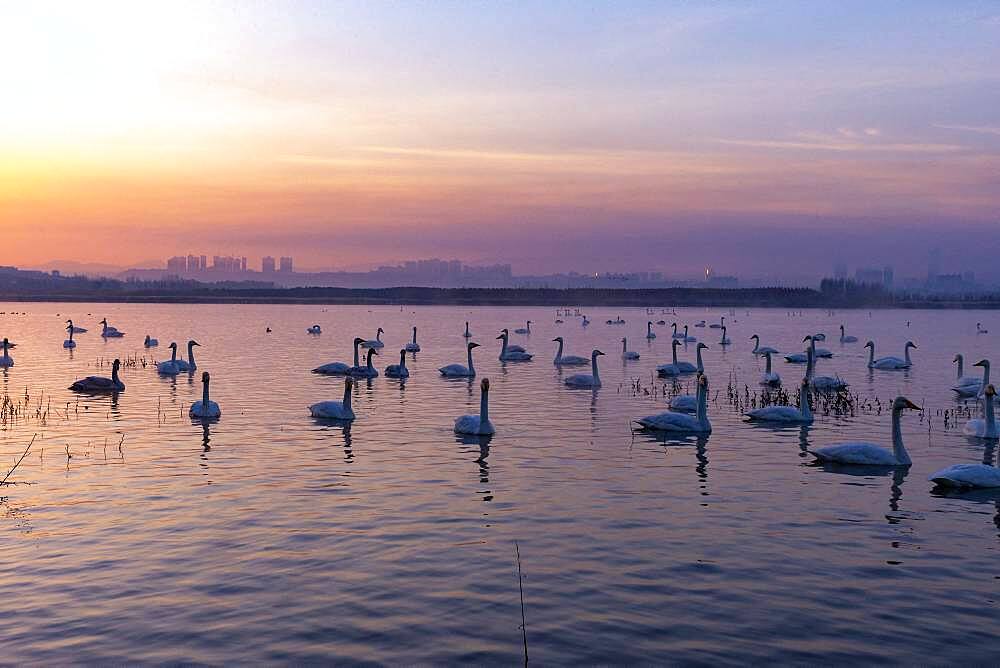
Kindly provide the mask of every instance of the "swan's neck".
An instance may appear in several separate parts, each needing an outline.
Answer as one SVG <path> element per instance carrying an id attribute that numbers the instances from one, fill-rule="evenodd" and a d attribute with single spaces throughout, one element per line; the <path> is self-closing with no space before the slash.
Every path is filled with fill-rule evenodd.
<path id="1" fill-rule="evenodd" d="M 373 369 L 372 359 L 373 357 L 373 351 L 369 350 L 366 361 L 367 368 L 370 370 Z"/>
<path id="2" fill-rule="evenodd" d="M 176 346 L 172 346 L 172 352 L 171 363 L 176 362 L 177 356 L 177 350 Z"/>
<path id="3" fill-rule="evenodd" d="M 405 369 L 405 351 L 401 351 L 400 354 L 400 363 L 399 365 L 401 369 Z"/>
<path id="4" fill-rule="evenodd" d="M 987 395 L 985 398 L 985 428 L 984 436 L 988 438 L 996 438 L 998 433 L 994 410 L 994 395 Z"/>
<path id="5" fill-rule="evenodd" d="M 812 415 L 809 403 L 809 394 L 807 385 L 803 384 L 800 389 L 800 411 L 806 419 L 811 419 Z"/>
<path id="6" fill-rule="evenodd" d="M 485 424 L 489 419 L 488 390 L 483 389 L 481 393 L 480 418 L 480 425 Z"/>
<path id="7" fill-rule="evenodd" d="M 120 384 L 119 373 L 118 368 L 114 366 L 112 368 L 112 379 L 113 383 L 118 384 Z"/>
<path id="8" fill-rule="evenodd" d="M 502 344 L 501 355 L 505 355 L 507 351 L 508 342 L 508 338 L 505 334 L 501 340 L 502 340 Z"/>
<path id="9" fill-rule="evenodd" d="M 355 341 L 354 346 L 354 355 L 353 359 L 355 367 L 359 366 L 359 343 Z"/>
<path id="10" fill-rule="evenodd" d="M 188 345 L 188 361 L 192 369 L 195 365 L 194 350 L 194 346 L 191 342 Z"/>
<path id="11" fill-rule="evenodd" d="M 672 361 L 674 365 L 677 365 L 678 361 L 677 352 L 677 345 L 672 345 Z"/>
<path id="12" fill-rule="evenodd" d="M 697 408 L 696 417 L 699 423 L 703 424 L 707 423 L 707 384 L 703 384 L 699 383 L 698 393 L 697 397 L 698 401 Z"/>
<path id="13" fill-rule="evenodd" d="M 415 344 L 417 343 L 417 329 L 415 326 L 413 329 L 413 336 L 412 343 Z"/>
<path id="14" fill-rule="evenodd" d="M 752 353 L 757 353 L 759 346 L 760 341 L 758 337 L 754 336 L 756 337 L 752 337 L 755 342 L 755 344 Z"/>
<path id="15" fill-rule="evenodd" d="M 957 379 L 961 380 L 964 374 L 964 360 L 962 355 L 957 355 L 956 358 L 958 366 L 957 375 Z"/>
<path id="16" fill-rule="evenodd" d="M 351 387 L 349 383 L 345 383 L 345 387 L 343 401 L 343 406 L 348 409 L 352 408 L 351 407 Z"/>
<path id="17" fill-rule="evenodd" d="M 599 376 L 597 359 L 598 355 L 592 355 L 592 374 L 595 382 L 599 382 Z"/>
<path id="18" fill-rule="evenodd" d="M 677 327 L 676 323 L 672 323 L 673 334 L 676 335 L 677 331 Z M 648 324 L 648 328 L 649 330 L 649 326 Z"/>
<path id="19" fill-rule="evenodd" d="M 472 349 L 471 347 L 467 348 L 468 362 L 468 367 L 470 374 L 475 375 L 473 364 L 473 360 Z"/>
<path id="20" fill-rule="evenodd" d="M 558 349 L 556 355 L 556 360 L 560 360 L 562 356 L 563 350 L 563 341 L 558 341 Z"/>
<path id="21" fill-rule="evenodd" d="M 894 409 L 892 413 L 892 430 L 893 452 L 894 456 L 898 463 L 903 464 L 910 464 L 911 460 L 903 444 L 901 429 L 901 415 L 902 409 Z"/>
<path id="22" fill-rule="evenodd" d="M 703 373 L 704 370 L 702 356 L 702 349 L 699 345 L 696 352 L 697 368 L 698 373 Z"/>
<path id="23" fill-rule="evenodd" d="M 622 343 L 623 347 L 623 354 L 627 352 L 627 340 L 623 339 Z"/>
<path id="24" fill-rule="evenodd" d="M 648 322 L 647 325 L 647 334 L 651 333 L 651 323 Z"/>
<path id="25" fill-rule="evenodd" d="M 868 346 L 869 350 L 869 358 L 868 365 L 869 367 L 873 366 L 874 362 L 874 356 L 875 352 L 874 345 L 870 346 Z"/>
<path id="26" fill-rule="evenodd" d="M 772 373 L 772 358 L 769 352 L 766 356 L 766 368 L 765 373 L 769 375 Z"/>
<path id="27" fill-rule="evenodd" d="M 911 364 L 910 353 L 910 346 L 905 346 L 904 356 L 906 364 Z"/>
<path id="28" fill-rule="evenodd" d="M 811 379 L 814 373 L 815 357 L 811 347 L 807 352 L 807 359 L 806 378 Z"/>
<path id="29" fill-rule="evenodd" d="M 984 392 L 986 387 L 990 384 L 990 365 L 988 361 L 984 366 L 982 386 Z"/>
<path id="30" fill-rule="evenodd" d="M 207 378 L 203 383 L 203 398 L 202 402 L 203 404 L 203 408 L 207 408 L 209 404 L 210 399 L 209 390 L 209 381 Z"/>
<path id="31" fill-rule="evenodd" d="M 468 334 L 469 332 L 469 324 L 467 321 L 465 324 L 465 333 Z"/>

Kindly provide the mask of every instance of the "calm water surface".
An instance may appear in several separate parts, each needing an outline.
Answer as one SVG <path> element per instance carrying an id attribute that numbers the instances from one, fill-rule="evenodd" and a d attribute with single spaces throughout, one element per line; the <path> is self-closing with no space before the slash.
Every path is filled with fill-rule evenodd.
<path id="1" fill-rule="evenodd" d="M 0 645 L 8 662 L 471 662 L 509 664 L 524 660 L 514 540 L 520 545 L 530 659 L 540 663 L 951 662 L 994 660 L 1000 573 L 1000 495 L 936 496 L 926 476 L 941 466 L 994 456 L 944 420 L 957 351 L 971 361 L 995 355 L 1000 323 L 995 313 L 739 310 L 729 318 L 732 347 L 718 347 L 719 329 L 690 330 L 712 347 L 706 354 L 714 432 L 706 439 L 659 439 L 629 432 L 629 418 L 665 409 L 652 370 L 670 358 L 670 329 L 659 325 L 655 341 L 644 339 L 647 316 L 642 309 L 592 309 L 589 328 L 570 316 L 557 326 L 553 309 L 154 305 L 0 304 L 0 334 L 16 342 L 14 367 L 0 376 L 3 391 L 21 410 L 0 430 L 0 455 L 9 463 L 38 435 L 0 506 Z M 763 365 L 749 354 L 751 333 L 783 351 L 799 351 L 804 334 L 825 331 L 835 358 L 820 361 L 819 373 L 842 375 L 866 407 L 848 415 L 820 415 L 812 428 L 770 429 L 745 425 L 727 397 L 727 385 L 754 390 Z M 378 368 L 393 363 L 416 324 L 423 352 L 408 356 L 409 381 L 378 378 L 355 387 L 356 422 L 349 428 L 319 423 L 308 415 L 309 403 L 342 397 L 344 379 L 309 374 L 320 363 L 351 360 L 350 339 L 387 330 Z M 857 436 L 889 443 L 889 415 L 874 408 L 902 392 L 927 410 L 904 414 L 903 430 L 914 464 L 908 474 L 829 471 L 812 466 L 803 449 Z M 566 337 L 568 355 L 603 349 L 601 391 L 567 389 L 552 362 L 555 334 Z M 479 410 L 478 379 L 491 378 L 491 415 L 498 433 L 488 444 L 462 442 L 451 432 L 455 416 Z M 98 372 L 115 357 L 138 359 L 121 373 L 128 389 L 118 397 L 77 398 L 66 389 L 73 379 Z M 198 373 L 165 380 L 141 360 L 168 356 L 167 343 L 197 338 Z M 500 364 L 496 332 L 531 318 L 532 335 L 511 337 L 537 354 L 533 363 Z M 900 355 L 907 338 L 918 344 L 910 372 L 868 372 L 862 344 L 875 338 L 879 355 Z M 208 370 L 224 417 L 206 427 L 187 418 L 187 408 L 200 396 L 200 371 Z M 476 381 L 445 380 L 436 368 L 465 360 L 463 330 L 466 319 L 478 343 Z M 72 353 L 61 348 L 65 316 L 90 329 Z M 666 322 L 716 321 L 727 310 L 677 310 Z M 128 336 L 104 342 L 97 321 L 104 315 Z M 803 369 L 781 362 L 775 366 L 793 389 Z M 841 346 L 835 329 L 842 321 L 861 342 Z M 620 355 L 623 334 L 642 359 L 623 364 Z M 153 356 L 141 346 L 147 331 L 161 340 Z M 312 323 L 323 325 L 321 336 L 305 334 Z M 977 320 L 994 332 L 976 336 Z M 604 324 L 620 314 L 626 326 Z"/>

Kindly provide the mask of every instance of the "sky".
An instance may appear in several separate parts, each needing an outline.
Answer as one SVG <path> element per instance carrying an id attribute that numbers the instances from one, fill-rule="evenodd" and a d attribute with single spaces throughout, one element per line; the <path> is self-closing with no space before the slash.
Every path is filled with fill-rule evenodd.
<path id="1" fill-rule="evenodd" d="M 993 2 L 589 2 L 363 1 L 355 2 L 0 2 L 0 264 L 30 266 L 65 260 L 121 265 L 160 263 L 174 254 L 294 255 L 298 268 L 360 268 L 412 258 L 454 257 L 473 263 L 510 262 L 517 273 L 655 270 L 682 277 L 712 266 L 717 273 L 778 277 L 830 273 L 834 263 L 894 265 L 898 274 L 925 273 L 929 249 L 940 249 L 942 269 L 1000 277 L 1000 4 Z"/>

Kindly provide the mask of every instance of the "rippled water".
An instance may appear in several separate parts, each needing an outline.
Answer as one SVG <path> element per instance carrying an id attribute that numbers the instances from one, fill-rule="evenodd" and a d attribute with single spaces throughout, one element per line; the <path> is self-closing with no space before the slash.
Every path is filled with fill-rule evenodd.
<path id="1" fill-rule="evenodd" d="M 629 432 L 629 418 L 663 410 L 662 384 L 651 381 L 653 366 L 670 360 L 669 328 L 647 342 L 643 310 L 593 309 L 587 329 L 575 317 L 558 326 L 552 309 L 155 305 L 0 304 L 0 334 L 20 344 L 11 352 L 17 365 L 0 376 L 4 392 L 23 410 L 0 431 L 0 454 L 9 462 L 38 434 L 0 507 L 0 639 L 4 661 L 282 662 L 327 661 L 512 663 L 524 660 L 514 540 L 520 545 L 529 656 L 536 662 L 924 662 L 991 661 L 1000 581 L 1000 495 L 936 496 L 925 477 L 939 466 L 993 456 L 943 420 L 942 411 L 957 406 L 950 393 L 953 353 L 964 352 L 969 362 L 994 353 L 1000 325 L 993 313 L 892 311 L 854 312 L 740 310 L 728 317 L 733 345 L 722 351 L 716 329 L 691 329 L 712 347 L 706 354 L 714 431 L 707 440 L 663 440 Z M 819 372 L 844 376 L 867 409 L 846 416 L 820 415 L 812 429 L 770 429 L 745 425 L 727 398 L 727 385 L 755 390 L 760 363 L 749 354 L 751 333 L 783 351 L 799 351 L 804 333 L 826 331 L 834 359 L 820 361 Z M 422 352 L 407 357 L 412 376 L 405 384 L 382 377 L 355 387 L 356 422 L 348 429 L 312 420 L 307 405 L 341 397 L 344 380 L 308 373 L 320 363 L 350 359 L 350 340 L 386 328 L 386 346 L 377 366 L 395 363 L 413 325 L 418 325 Z M 904 415 L 904 432 L 914 465 L 907 475 L 834 472 L 811 466 L 803 449 L 854 436 L 889 442 L 889 416 L 873 407 L 901 391 L 927 410 Z M 464 360 L 464 320 L 476 335 L 478 376 L 492 379 L 491 414 L 498 433 L 487 445 L 462 442 L 451 432 L 455 416 L 478 410 L 478 382 L 442 379 L 436 368 Z M 160 338 L 159 360 L 170 340 L 199 339 L 197 374 L 167 380 L 141 364 L 146 332 Z M 555 334 L 566 337 L 568 355 L 603 348 L 601 391 L 569 390 L 552 364 Z M 128 390 L 116 398 L 76 398 L 66 386 L 115 357 L 140 359 L 122 371 Z M 881 354 L 900 354 L 907 338 L 919 344 L 910 372 L 867 372 L 862 344 L 875 338 Z M 497 329 L 534 321 L 532 335 L 511 337 L 537 354 L 534 362 L 502 365 L 497 359 Z M 200 396 L 200 371 L 208 370 L 223 419 L 205 428 L 187 418 L 187 407 Z M 63 318 L 90 328 L 73 352 L 61 349 Z M 680 310 L 666 322 L 715 321 L 724 310 Z M 128 336 L 104 342 L 96 321 L 105 315 Z M 622 363 L 619 339 L 626 334 L 641 360 Z M 793 387 L 803 368 L 778 362 L 786 386 Z M 834 330 L 842 321 L 861 342 L 841 346 Z M 305 334 L 312 323 L 322 324 L 323 335 Z M 995 332 L 976 336 L 977 320 Z M 604 324 L 620 314 L 626 326 Z"/>

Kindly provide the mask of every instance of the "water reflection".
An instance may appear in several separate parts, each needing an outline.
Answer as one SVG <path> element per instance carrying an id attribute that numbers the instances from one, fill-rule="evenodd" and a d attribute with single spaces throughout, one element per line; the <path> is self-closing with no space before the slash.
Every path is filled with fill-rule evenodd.
<path id="1" fill-rule="evenodd" d="M 493 436 L 489 435 L 455 434 L 456 442 L 461 444 L 475 447 L 472 453 L 477 455 L 473 461 L 478 465 L 478 480 L 481 485 L 489 485 L 490 481 L 489 474 L 490 470 L 488 459 L 490 452 L 490 446 Z M 482 502 L 489 502 L 493 501 L 494 497 L 490 489 L 482 489 L 478 492 L 483 495 Z"/>

